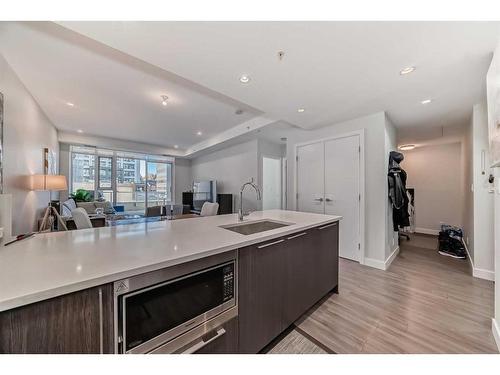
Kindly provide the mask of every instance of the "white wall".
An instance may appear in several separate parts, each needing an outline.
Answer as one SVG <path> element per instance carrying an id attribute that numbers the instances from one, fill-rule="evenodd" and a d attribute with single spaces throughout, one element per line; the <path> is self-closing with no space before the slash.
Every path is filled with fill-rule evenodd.
<path id="1" fill-rule="evenodd" d="M 387 169 L 385 153 L 385 125 L 386 121 L 384 112 L 378 113 L 329 126 L 315 130 L 308 131 L 304 130 L 294 131 L 287 135 L 288 191 L 288 209 L 295 209 L 296 205 L 295 194 L 295 176 L 296 170 L 295 159 L 296 153 L 295 144 L 331 137 L 363 129 L 365 142 L 364 146 L 365 154 L 365 263 L 383 268 L 386 258 L 386 242 L 387 176 Z"/>
<path id="2" fill-rule="evenodd" d="M 408 174 L 407 187 L 415 189 L 415 213 L 416 231 L 439 231 L 441 222 L 462 227 L 462 220 L 463 200 L 462 189 L 463 183 L 462 178 L 461 145 L 458 141 L 453 143 L 421 147 L 404 152 L 405 159 L 401 164 Z"/>
<path id="3" fill-rule="evenodd" d="M 488 114 L 488 124 L 490 144 L 489 150 L 495 164 L 500 160 L 500 132 L 497 125 L 497 114 L 500 113 L 500 105 L 497 100 L 500 87 L 500 42 L 497 46 L 491 65 L 488 71 L 487 78 Z M 497 345 L 500 351 L 500 169 L 498 163 L 494 169 L 495 180 L 494 207 L 494 222 L 495 276 L 495 315 L 492 324 L 492 329 Z"/>
<path id="4" fill-rule="evenodd" d="M 495 261 L 495 309 L 492 329 L 495 336 L 497 345 L 500 351 L 500 168 L 494 168 L 495 180 L 494 209 L 494 223 L 495 231 L 494 235 Z"/>
<path id="5" fill-rule="evenodd" d="M 4 157 L 3 162 L 4 184 L 4 193 L 12 195 L 12 234 L 18 234 L 36 230 L 36 222 L 42 211 L 47 205 L 49 197 L 47 192 L 35 192 L 29 190 L 29 175 L 43 173 L 43 148 L 48 147 L 58 153 L 60 148 L 57 139 L 57 130 L 51 122 L 45 115 L 1 54 L 0 57 L 0 89 L 4 96 Z"/>
<path id="6" fill-rule="evenodd" d="M 473 117 L 471 116 L 470 122 L 465 129 L 462 145 L 463 177 L 463 185 L 462 189 L 463 193 L 463 220 L 462 218 L 464 233 L 464 238 L 470 257 L 471 262 L 473 265 L 474 257 L 474 198 L 472 189 L 473 183 Z"/>
<path id="7" fill-rule="evenodd" d="M 198 157 L 191 160 L 191 172 L 193 180 L 217 180 L 217 187 L 218 193 L 229 193 L 233 194 L 233 211 L 237 212 L 239 205 L 239 194 L 242 184 L 248 181 L 252 178 L 258 183 L 260 182 L 258 148 L 258 140 L 253 140 L 244 143 L 228 147 L 203 156 Z M 256 193 L 250 189 L 244 192 L 243 202 L 245 211 L 250 210 L 259 210 L 261 207 L 261 201 L 256 201 Z"/>
<path id="8" fill-rule="evenodd" d="M 191 190 L 193 181 L 191 171 L 191 160 L 187 159 L 175 158 L 175 166 L 174 185 L 175 195 L 174 199 L 176 204 L 182 204 L 182 192 Z"/>
<path id="9" fill-rule="evenodd" d="M 385 186 L 386 208 L 386 230 L 385 253 L 385 258 L 388 259 L 397 248 L 399 244 L 398 232 L 394 230 L 393 226 L 392 205 L 389 199 L 388 185 L 387 182 Z M 385 124 L 385 161 L 386 169 L 388 169 L 389 157 L 389 153 L 392 151 L 397 151 L 397 138 L 396 129 L 394 125 L 386 115 Z"/>
<path id="10" fill-rule="evenodd" d="M 488 182 L 488 177 L 493 171 L 489 168 L 490 162 L 488 148 L 489 148 L 488 133 L 487 112 L 486 103 L 480 103 L 473 106 L 472 128 L 473 140 L 472 146 L 473 164 L 473 204 L 474 218 L 473 225 L 474 231 L 473 242 L 474 256 L 473 254 L 474 266 L 474 274 L 481 273 L 486 277 L 489 273 L 490 279 L 493 279 L 494 267 L 494 231 L 493 218 L 494 214 L 493 209 L 494 204 L 493 185 Z M 482 163 L 482 153 L 484 156 L 484 169 Z"/>
<path id="11" fill-rule="evenodd" d="M 107 148 L 117 150 L 134 152 L 157 155 L 179 156 L 183 155 L 183 151 L 155 145 L 106 137 L 96 136 L 85 134 L 69 133 L 71 132 L 59 131 L 58 136 L 59 142 L 68 144 L 89 145 L 100 148 Z"/>

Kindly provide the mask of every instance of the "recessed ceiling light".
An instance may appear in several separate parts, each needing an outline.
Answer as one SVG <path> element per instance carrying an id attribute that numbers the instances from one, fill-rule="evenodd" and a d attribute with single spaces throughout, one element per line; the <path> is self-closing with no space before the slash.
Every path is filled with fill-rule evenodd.
<path id="1" fill-rule="evenodd" d="M 249 83 L 250 79 L 250 77 L 248 75 L 244 74 L 242 75 L 241 75 L 240 79 L 239 79 L 241 83 L 245 83 L 243 84 Z"/>
<path id="2" fill-rule="evenodd" d="M 74 103 L 70 102 L 66 102 L 66 105 L 72 107 L 74 107 Z"/>
<path id="3" fill-rule="evenodd" d="M 197 133 L 198 136 L 201 136 L 202 134 L 201 130 L 200 132 L 199 130 Z"/>
<path id="4" fill-rule="evenodd" d="M 305 109 L 304 108 L 300 108 L 296 110 L 298 111 L 297 112 L 301 113 L 305 112 Z"/>
<path id="5" fill-rule="evenodd" d="M 412 73 L 416 68 L 414 66 L 410 66 L 405 68 L 400 71 L 400 75 L 404 75 Z"/>
<path id="6" fill-rule="evenodd" d="M 83 130 L 82 129 L 78 129 L 77 132 L 79 133 L 83 133 Z"/>
<path id="7" fill-rule="evenodd" d="M 413 144 L 404 144 L 406 145 L 402 145 L 398 147 L 398 149 L 404 151 L 409 150 L 413 150 L 416 146 Z"/>
<path id="8" fill-rule="evenodd" d="M 178 149 L 179 146 L 178 145 L 174 145 L 174 148 L 177 149 Z"/>
<path id="9" fill-rule="evenodd" d="M 168 96 L 164 95 L 161 95 L 162 102 L 161 102 L 163 106 L 167 106 L 168 102 L 167 104 Z"/>
<path id="10" fill-rule="evenodd" d="M 426 100 L 422 100 L 421 103 L 422 104 L 424 105 L 427 104 L 431 103 L 433 101 L 430 99 L 424 99 Z"/>

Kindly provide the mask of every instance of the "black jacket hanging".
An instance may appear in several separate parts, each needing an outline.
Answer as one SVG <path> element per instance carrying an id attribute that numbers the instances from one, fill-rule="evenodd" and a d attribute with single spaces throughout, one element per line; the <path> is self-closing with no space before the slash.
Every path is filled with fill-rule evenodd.
<path id="1" fill-rule="evenodd" d="M 393 223 L 394 231 L 398 231 L 399 229 L 410 225 L 409 221 L 408 206 L 409 201 L 406 190 L 406 183 L 407 175 L 405 171 L 401 168 L 399 163 L 405 159 L 402 153 L 391 151 L 389 157 L 388 176 L 389 196 L 393 211 Z"/>

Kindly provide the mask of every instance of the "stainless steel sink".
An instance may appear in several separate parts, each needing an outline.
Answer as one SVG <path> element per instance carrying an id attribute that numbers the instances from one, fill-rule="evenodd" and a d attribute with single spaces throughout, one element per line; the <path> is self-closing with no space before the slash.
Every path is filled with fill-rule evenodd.
<path id="1" fill-rule="evenodd" d="M 243 223 L 234 224 L 219 226 L 224 229 L 225 229 L 245 235 L 249 235 L 257 233 L 271 230 L 287 226 L 292 225 L 292 223 L 281 222 L 270 220 L 258 220 L 260 221 L 255 221 Z"/>

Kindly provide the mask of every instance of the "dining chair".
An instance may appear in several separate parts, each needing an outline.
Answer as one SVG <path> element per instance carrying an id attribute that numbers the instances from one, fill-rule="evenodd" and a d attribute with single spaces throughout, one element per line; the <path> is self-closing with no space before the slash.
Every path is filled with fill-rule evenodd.
<path id="1" fill-rule="evenodd" d="M 220 204 L 216 203 L 205 202 L 202 207 L 200 214 L 200 216 L 213 216 L 217 215 L 218 211 L 219 205 Z"/>

